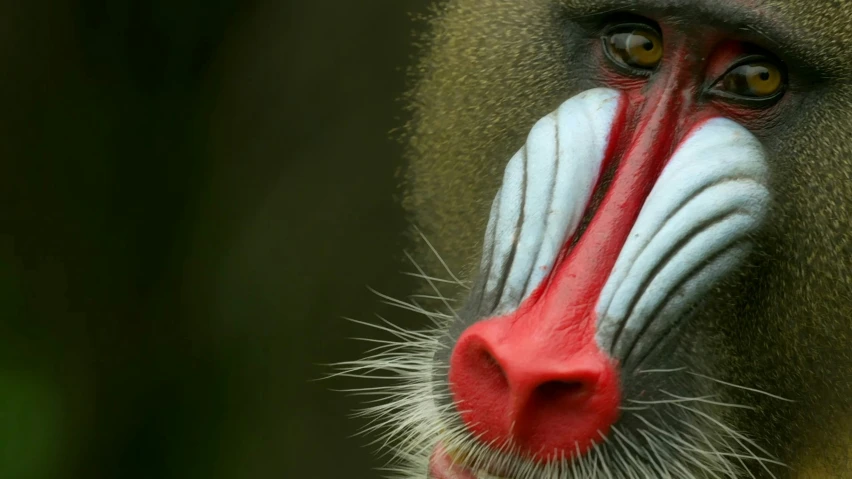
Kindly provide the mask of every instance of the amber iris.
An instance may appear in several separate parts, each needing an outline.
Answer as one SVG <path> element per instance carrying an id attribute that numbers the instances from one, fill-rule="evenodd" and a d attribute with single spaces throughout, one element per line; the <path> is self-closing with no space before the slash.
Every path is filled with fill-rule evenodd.
<path id="1" fill-rule="evenodd" d="M 662 39 L 658 33 L 653 30 L 631 26 L 623 29 L 619 29 L 609 34 L 605 40 L 612 59 L 627 66 L 642 69 L 654 69 L 660 62 L 663 55 Z"/>
<path id="2" fill-rule="evenodd" d="M 721 84 L 722 89 L 730 93 L 741 96 L 755 98 L 764 98 L 773 96 L 780 91 L 783 85 L 783 76 L 779 67 L 769 62 L 757 62 L 737 66 L 725 75 Z"/>

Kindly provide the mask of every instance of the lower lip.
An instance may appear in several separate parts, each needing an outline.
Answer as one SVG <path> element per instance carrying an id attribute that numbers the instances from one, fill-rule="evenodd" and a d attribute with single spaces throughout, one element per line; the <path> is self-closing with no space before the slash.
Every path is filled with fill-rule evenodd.
<path id="1" fill-rule="evenodd" d="M 475 474 L 471 471 L 454 463 L 452 459 L 442 446 L 438 445 L 435 449 L 429 461 L 429 473 L 431 479 L 477 479 Z"/>

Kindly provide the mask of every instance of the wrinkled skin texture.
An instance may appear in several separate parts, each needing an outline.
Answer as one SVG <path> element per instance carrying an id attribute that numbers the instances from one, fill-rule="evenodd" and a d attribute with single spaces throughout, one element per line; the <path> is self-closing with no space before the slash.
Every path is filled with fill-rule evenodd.
<path id="1" fill-rule="evenodd" d="M 773 52 L 791 67 L 790 92 L 797 103 L 765 127 L 751 128 L 766 148 L 773 175 L 774 206 L 769 223 L 757 242 L 749 266 L 717 288 L 701 306 L 683 333 L 682 347 L 673 358 L 674 363 L 697 367 L 713 377 L 780 395 L 796 402 L 784 402 L 731 389 L 720 390 L 727 401 L 755 407 L 731 412 L 729 421 L 791 467 L 769 466 L 777 477 L 852 477 L 852 304 L 852 59 L 848 47 L 852 32 L 852 3 L 836 0 L 767 1 L 701 0 L 584 1 L 580 0 L 455 0 L 439 6 L 410 97 L 414 117 L 408 129 L 410 155 L 404 204 L 413 219 L 453 270 L 470 280 L 477 267 L 489 209 L 507 159 L 522 145 L 531 125 L 572 95 L 603 84 L 590 52 L 598 43 L 573 26 L 573 20 L 612 10 L 631 12 L 663 22 L 670 11 L 692 9 L 697 15 L 737 17 L 747 39 Z M 441 266 L 424 246 L 417 258 L 430 274 L 439 275 Z M 758 18 L 776 32 L 770 35 L 753 26 Z M 679 393 L 692 394 L 687 383 Z M 755 475 L 767 474 L 757 467 Z"/>

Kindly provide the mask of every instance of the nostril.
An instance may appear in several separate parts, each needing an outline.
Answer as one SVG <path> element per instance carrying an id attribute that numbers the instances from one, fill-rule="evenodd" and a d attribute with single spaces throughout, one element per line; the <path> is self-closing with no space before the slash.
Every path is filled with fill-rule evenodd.
<path id="1" fill-rule="evenodd" d="M 477 363 L 480 370 L 480 377 L 487 380 L 490 385 L 504 391 L 509 387 L 505 372 L 496 359 L 487 349 L 483 348 L 477 352 Z"/>
<path id="2" fill-rule="evenodd" d="M 561 402 L 565 400 L 575 400 L 587 396 L 590 392 L 592 388 L 587 384 L 581 381 L 560 381 L 556 380 L 543 383 L 536 388 L 534 394 L 538 400 L 549 402 Z"/>
<path id="3" fill-rule="evenodd" d="M 553 451 L 585 451 L 605 434 L 618 417 L 620 394 L 614 362 L 596 350 L 566 354 L 542 344 L 503 333 L 500 320 L 485 320 L 468 328 L 457 341 L 451 355 L 448 376 L 452 397 L 461 419 L 471 433 L 484 443 L 498 445 L 511 444 L 537 460 L 546 461 Z"/>
<path id="4" fill-rule="evenodd" d="M 509 381 L 506 372 L 497 357 L 492 351 L 488 344 L 478 338 L 473 338 L 457 345 L 454 352 L 449 373 L 450 385 L 454 392 L 454 398 L 460 411 L 464 414 L 482 413 L 489 416 L 489 421 L 493 421 L 497 418 L 505 416 L 508 412 L 511 394 Z"/>

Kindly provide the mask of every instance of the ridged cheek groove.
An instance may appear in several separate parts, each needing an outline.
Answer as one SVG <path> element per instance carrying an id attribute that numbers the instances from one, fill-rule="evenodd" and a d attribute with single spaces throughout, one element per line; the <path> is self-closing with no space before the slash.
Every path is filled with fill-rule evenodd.
<path id="1" fill-rule="evenodd" d="M 640 361 L 663 334 L 676 325 L 686 312 L 723 278 L 743 263 L 751 247 L 751 237 L 764 221 L 769 208 L 768 169 L 763 149 L 758 140 L 745 128 L 728 119 L 715 118 L 699 126 L 686 137 L 667 164 L 646 200 L 598 300 L 596 309 L 597 323 L 595 339 L 599 347 L 623 363 Z"/>
<path id="2" fill-rule="evenodd" d="M 586 91 L 564 102 L 557 110 L 538 121 L 531 130 L 525 144 L 510 160 L 505 170 L 502 185 L 493 203 L 486 233 L 480 272 L 484 285 L 477 314 L 480 318 L 512 313 L 533 292 L 550 273 L 558 255 L 565 244 L 575 233 L 585 213 L 599 179 L 622 96 L 620 92 L 602 88 Z"/>

